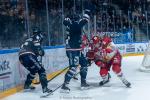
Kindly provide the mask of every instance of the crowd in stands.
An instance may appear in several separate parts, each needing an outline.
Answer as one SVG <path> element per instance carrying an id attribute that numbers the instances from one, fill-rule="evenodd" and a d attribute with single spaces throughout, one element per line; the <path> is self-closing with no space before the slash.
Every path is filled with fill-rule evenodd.
<path id="1" fill-rule="evenodd" d="M 15 1 L 16 0 L 12 1 L 6 0 L 1 0 L 0 3 L 0 33 L 1 31 L 0 36 L 1 44 L 5 44 L 5 45 L 9 44 L 5 42 L 10 42 L 10 43 L 14 41 L 16 38 L 17 40 L 22 37 L 23 34 L 21 33 L 24 32 L 25 28 L 24 30 L 25 26 L 24 28 L 25 20 L 24 22 L 25 18 L 25 12 L 23 4 L 18 2 L 17 5 Z"/>
<path id="2" fill-rule="evenodd" d="M 62 33 L 62 12 L 64 15 L 64 17 L 69 14 L 73 13 L 74 11 L 77 13 L 82 14 L 82 9 L 87 9 L 91 10 L 92 15 L 96 15 L 97 21 L 97 30 L 101 32 L 122 32 L 130 30 L 134 33 L 135 33 L 135 28 L 140 28 L 141 32 L 146 33 L 150 32 L 150 13 L 149 11 L 150 7 L 150 3 L 145 0 L 64 0 L 63 11 L 62 10 L 62 0 L 47 0 L 48 2 L 48 13 L 46 9 L 46 4 L 45 0 L 0 0 L 0 47 L 18 47 L 23 39 L 27 37 L 28 35 L 27 33 L 28 25 L 30 25 L 29 29 L 31 33 L 31 31 L 33 26 L 38 26 L 43 31 L 47 32 L 48 27 L 50 31 L 50 44 L 53 45 L 59 45 L 63 44 L 63 40 L 62 37 L 64 37 Z M 47 13 L 50 15 L 48 15 L 49 21 L 49 28 L 47 25 Z M 27 15 L 27 11 L 28 9 L 28 13 Z M 24 2 L 27 1 L 29 2 Z"/>

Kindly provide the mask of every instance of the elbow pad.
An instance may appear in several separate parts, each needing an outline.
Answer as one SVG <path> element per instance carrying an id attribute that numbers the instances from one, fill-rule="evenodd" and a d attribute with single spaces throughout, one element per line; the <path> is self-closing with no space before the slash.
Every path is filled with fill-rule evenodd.
<path id="1" fill-rule="evenodd" d="M 38 50 L 38 55 L 40 56 L 44 56 L 45 54 L 44 50 L 43 49 L 39 49 L 41 50 Z"/>

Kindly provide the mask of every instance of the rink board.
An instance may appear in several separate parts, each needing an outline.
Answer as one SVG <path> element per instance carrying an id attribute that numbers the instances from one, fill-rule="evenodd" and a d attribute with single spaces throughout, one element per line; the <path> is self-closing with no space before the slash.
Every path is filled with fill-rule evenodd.
<path id="1" fill-rule="evenodd" d="M 27 74 L 28 73 L 24 67 L 19 63 L 18 58 L 18 49 L 14 49 L 12 50 L 1 50 L 0 53 L 0 91 L 1 97 L 4 97 L 17 92 L 21 90 L 22 90 L 22 84 L 23 84 Z M 43 59 L 43 61 L 42 61 L 48 74 L 48 77 L 49 79 L 54 76 L 60 71 L 67 66 L 68 66 L 68 59 L 66 56 L 65 51 L 65 47 L 63 46 L 56 46 L 54 47 L 47 47 L 45 48 L 46 54 L 44 55 L 46 55 Z M 143 53 L 145 50 L 148 44 L 149 43 L 130 43 L 126 44 L 117 44 L 117 48 L 118 47 L 120 51 L 123 56 L 136 56 L 143 55 Z M 36 79 L 35 83 L 37 81 Z"/>
<path id="2" fill-rule="evenodd" d="M 22 85 L 23 85 L 26 78 L 26 76 L 28 73 L 28 72 L 20 63 L 18 59 L 18 49 L 15 49 L 11 50 L 1 50 L 0 53 L 0 98 L 17 92 L 21 90 L 22 90 Z M 48 79 L 50 79 L 58 73 L 63 69 L 68 66 L 68 58 L 66 57 L 65 50 L 64 46 L 56 46 L 54 47 L 45 47 L 45 55 L 42 60 L 42 62 L 45 68 L 48 75 L 47 74 Z"/>

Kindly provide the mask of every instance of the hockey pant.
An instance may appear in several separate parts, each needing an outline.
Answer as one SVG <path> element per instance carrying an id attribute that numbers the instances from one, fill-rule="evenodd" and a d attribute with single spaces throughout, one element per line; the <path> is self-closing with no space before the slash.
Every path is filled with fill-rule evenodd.
<path id="1" fill-rule="evenodd" d="M 80 51 L 67 51 L 66 54 L 67 52 L 67 56 L 69 59 L 69 69 L 65 75 L 65 83 L 69 83 L 71 79 L 76 73 L 77 66 L 80 64 L 81 65 L 80 70 L 81 79 L 81 83 L 86 81 L 87 71 L 87 60 L 86 59 Z"/>
<path id="2" fill-rule="evenodd" d="M 110 71 L 111 66 L 114 73 L 115 71 L 115 75 L 116 73 L 117 75 L 121 73 L 121 58 L 119 57 L 114 57 L 114 59 L 113 59 L 109 62 L 96 61 L 95 64 L 100 67 L 100 75 L 102 78 L 107 76 L 109 71 Z"/>
<path id="3" fill-rule="evenodd" d="M 21 55 L 19 58 L 19 59 L 22 64 L 29 72 L 29 75 L 28 73 L 27 78 L 25 82 L 25 86 L 30 86 L 32 82 L 32 81 L 35 77 L 35 74 L 38 73 L 42 88 L 43 89 L 47 87 L 47 82 L 46 73 L 44 68 L 41 64 L 41 62 L 39 62 L 36 56 L 31 54 L 23 54 L 25 55 Z"/>

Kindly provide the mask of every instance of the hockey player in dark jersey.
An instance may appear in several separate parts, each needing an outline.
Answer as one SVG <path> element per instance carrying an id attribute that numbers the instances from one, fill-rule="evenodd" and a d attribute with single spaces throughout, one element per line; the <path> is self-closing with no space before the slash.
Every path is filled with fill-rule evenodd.
<path id="1" fill-rule="evenodd" d="M 68 85 L 70 81 L 74 76 L 76 72 L 77 67 L 80 63 L 81 68 L 80 66 L 81 86 L 82 87 L 86 87 L 90 86 L 86 83 L 87 69 L 87 65 L 88 63 L 86 59 L 83 54 L 82 52 L 81 54 L 82 49 L 81 46 L 82 40 L 81 36 L 82 38 L 82 28 L 87 24 L 89 19 L 89 15 L 85 14 L 82 19 L 81 17 L 80 19 L 79 15 L 75 14 L 73 15 L 69 18 L 70 17 L 65 18 L 64 23 L 64 24 L 67 28 L 68 33 L 66 41 L 66 52 L 67 56 L 69 59 L 69 69 L 65 75 L 65 79 L 62 88 L 61 86 L 62 91 L 68 92 L 70 91 L 70 87 L 69 89 Z"/>
<path id="2" fill-rule="evenodd" d="M 48 93 L 52 91 L 53 90 L 48 89 L 47 86 L 48 85 L 47 80 L 46 73 L 41 61 L 38 60 L 38 58 L 44 56 L 44 49 L 42 49 L 41 45 L 44 35 L 42 32 L 40 32 L 38 28 L 34 28 L 33 33 L 33 35 L 24 42 L 21 46 L 19 53 L 19 60 L 24 67 L 29 71 L 29 75 L 28 73 L 27 78 L 24 85 L 24 89 L 34 89 L 36 88 L 31 85 L 33 79 L 35 78 L 35 74 L 38 73 L 41 84 L 43 91 L 43 93 Z"/>

